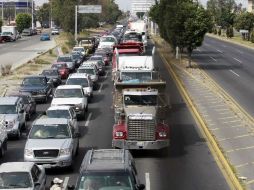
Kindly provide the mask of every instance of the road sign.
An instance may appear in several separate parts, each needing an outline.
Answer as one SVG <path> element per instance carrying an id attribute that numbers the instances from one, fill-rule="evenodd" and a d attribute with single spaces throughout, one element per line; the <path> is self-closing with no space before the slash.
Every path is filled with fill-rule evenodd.
<path id="1" fill-rule="evenodd" d="M 102 11 L 102 6 L 100 5 L 79 5 L 78 8 L 78 13 L 101 13 Z"/>

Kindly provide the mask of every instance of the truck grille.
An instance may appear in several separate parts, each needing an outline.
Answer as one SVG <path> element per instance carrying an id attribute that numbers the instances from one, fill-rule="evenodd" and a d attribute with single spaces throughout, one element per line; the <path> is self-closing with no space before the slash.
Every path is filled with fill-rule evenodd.
<path id="1" fill-rule="evenodd" d="M 54 158 L 58 156 L 59 152 L 59 150 L 55 149 L 47 149 L 43 150 L 34 150 L 34 156 L 37 157 L 44 158 L 42 157 L 47 158 Z"/>
<path id="2" fill-rule="evenodd" d="M 134 119 L 128 119 L 128 140 L 145 140 L 143 141 L 155 140 L 155 121 L 154 119 L 150 120 Z"/>

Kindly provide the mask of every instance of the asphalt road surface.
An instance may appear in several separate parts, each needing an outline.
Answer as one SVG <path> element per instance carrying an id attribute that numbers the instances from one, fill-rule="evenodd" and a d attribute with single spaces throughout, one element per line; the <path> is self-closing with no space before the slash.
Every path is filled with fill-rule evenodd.
<path id="1" fill-rule="evenodd" d="M 254 116 L 254 109 L 253 105 L 254 89 L 253 81 L 254 77 L 254 66 L 253 62 L 254 58 L 254 50 L 237 45 L 233 44 L 209 37 L 205 37 L 203 45 L 194 52 L 193 56 L 194 60 L 198 63 L 200 68 L 204 70 L 224 89 L 248 112 L 252 116 Z"/>
<path id="2" fill-rule="evenodd" d="M 171 99 L 172 109 L 168 116 L 168 120 L 171 126 L 172 136 L 171 146 L 168 150 L 168 156 L 163 156 L 155 151 L 137 151 L 133 152 L 141 182 L 147 185 L 146 190 L 167 190 L 171 189 L 178 190 L 226 190 L 230 189 L 226 181 L 209 150 L 206 143 L 194 121 L 186 105 L 180 95 L 175 85 L 169 75 L 161 59 L 157 54 L 155 58 L 156 64 L 160 69 L 162 76 L 167 82 L 167 92 Z M 80 129 L 81 133 L 79 154 L 76 158 L 74 171 L 70 171 L 63 169 L 47 170 L 48 177 L 47 182 L 48 186 L 53 177 L 58 177 L 65 180 L 65 184 L 74 185 L 76 180 L 81 162 L 87 150 L 93 148 L 111 148 L 113 119 L 112 100 L 112 91 L 113 85 L 111 79 L 110 67 L 108 67 L 106 77 L 101 77 L 100 88 L 95 92 L 93 101 L 89 105 L 89 110 L 85 121 L 79 122 Z M 26 137 L 24 133 L 21 140 L 10 140 L 8 146 L 8 150 L 1 162 L 12 161 L 23 161 L 24 146 Z M 37 108 L 38 114 L 46 109 L 50 105 L 49 104 L 39 104 Z"/>

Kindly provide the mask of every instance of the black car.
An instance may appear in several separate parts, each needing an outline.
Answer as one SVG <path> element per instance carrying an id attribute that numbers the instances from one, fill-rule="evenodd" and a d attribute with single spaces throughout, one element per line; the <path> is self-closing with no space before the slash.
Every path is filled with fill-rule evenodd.
<path id="1" fill-rule="evenodd" d="M 61 76 L 58 70 L 59 69 L 46 69 L 42 71 L 41 75 L 42 75 L 46 76 L 48 80 L 51 80 L 54 86 L 55 87 L 56 87 L 62 83 L 61 78 Z"/>
<path id="2" fill-rule="evenodd" d="M 32 97 L 31 93 L 14 93 L 10 94 L 10 96 L 15 97 L 20 97 L 22 99 L 24 107 L 24 112 L 25 110 L 26 116 L 25 114 L 26 121 L 31 119 L 31 116 L 36 113 L 36 103 Z"/>
<path id="3" fill-rule="evenodd" d="M 46 76 L 40 75 L 37 75 L 33 76 L 29 76 L 24 78 L 22 82 L 20 92 L 27 92 L 31 93 L 31 94 L 35 101 L 41 102 L 39 101 L 46 102 L 47 102 L 49 97 L 52 96 L 53 90 L 53 85 L 52 81 L 47 78 Z"/>
<path id="4" fill-rule="evenodd" d="M 79 52 L 72 52 L 71 54 L 75 62 L 75 67 L 78 68 L 81 64 L 83 61 L 83 57 L 81 53 Z"/>

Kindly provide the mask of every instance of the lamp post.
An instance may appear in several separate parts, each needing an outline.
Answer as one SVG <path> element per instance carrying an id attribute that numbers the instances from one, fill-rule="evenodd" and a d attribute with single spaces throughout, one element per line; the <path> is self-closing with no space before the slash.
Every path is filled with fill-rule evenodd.
<path id="1" fill-rule="evenodd" d="M 32 29 L 34 29 L 34 1 L 33 0 L 31 1 L 32 3 Z"/>
<path id="2" fill-rule="evenodd" d="M 2 20 L 4 20 L 4 11 L 3 13 L 4 9 L 4 4 L 3 0 L 2 1 L 2 13 L 1 17 L 2 15 Z"/>

